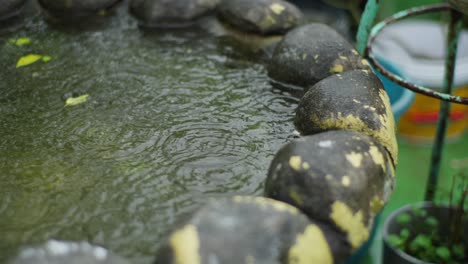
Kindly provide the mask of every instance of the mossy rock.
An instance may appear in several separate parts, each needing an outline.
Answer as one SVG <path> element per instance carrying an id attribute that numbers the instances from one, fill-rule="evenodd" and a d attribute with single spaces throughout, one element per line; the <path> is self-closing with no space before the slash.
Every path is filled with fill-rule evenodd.
<path id="1" fill-rule="evenodd" d="M 325 24 L 315 23 L 301 26 L 287 33 L 282 41 L 277 45 L 270 62 L 267 67 L 269 76 L 276 81 L 286 84 L 304 87 L 310 86 L 331 75 L 357 69 L 369 69 L 368 62 L 362 59 L 352 45 L 333 29 Z"/>
<path id="2" fill-rule="evenodd" d="M 300 209 L 311 219 L 324 222 L 334 226 L 345 233 L 349 242 L 355 250 L 368 240 L 374 217 L 388 200 L 394 186 L 394 171 L 390 158 L 384 148 L 372 138 L 360 133 L 348 131 L 331 131 L 323 133 L 304 137 L 289 143 L 280 149 L 273 160 L 270 166 L 265 186 L 265 196 L 288 203 Z"/>
<path id="3" fill-rule="evenodd" d="M 87 242 L 70 242 L 51 240 L 40 246 L 23 248 L 19 253 L 18 257 L 7 263 L 10 264 L 84 264 L 82 263 L 91 264 L 129 264 L 129 262 L 122 258 L 113 254 L 102 247 L 91 245 Z"/>
<path id="4" fill-rule="evenodd" d="M 236 197 L 212 201 L 200 209 L 170 235 L 168 239 L 159 250 L 155 264 L 189 264 L 212 263 L 234 264 L 245 263 L 273 264 L 300 263 L 341 263 L 350 253 L 350 247 L 344 234 L 337 230 L 308 220 L 306 216 L 290 205 L 270 199 L 258 197 Z"/>
<path id="5" fill-rule="evenodd" d="M 348 130 L 361 132 L 372 137 L 386 148 L 389 152 L 395 165 L 397 164 L 398 154 L 398 149 L 395 132 L 395 123 L 388 96 L 380 80 L 374 73 L 369 70 L 355 70 L 331 76 L 312 86 L 304 95 L 299 102 L 294 122 L 297 129 L 302 135 L 309 135 L 318 133 L 329 130 Z"/>
<path id="6" fill-rule="evenodd" d="M 183 26 L 194 23 L 192 22 L 212 11 L 214 11 L 220 0 L 132 0 L 130 3 L 130 13 L 138 19 L 141 23 L 143 25 L 147 27 L 160 27 Z"/>
<path id="7" fill-rule="evenodd" d="M 301 23 L 303 16 L 299 9 L 291 3 L 281 0 L 259 0 L 255 1 L 249 0 L 222 0 L 218 8 L 218 16 L 221 20 L 230 25 L 243 31 L 265 35 L 270 35 L 283 34 Z"/>
<path id="8" fill-rule="evenodd" d="M 42 8 L 46 10 L 48 14 L 56 18 L 68 19 L 72 19 L 78 17 L 83 17 L 97 14 L 98 13 L 111 8 L 122 0 L 38 0 L 38 1 Z"/>
<path id="9" fill-rule="evenodd" d="M 0 21 L 5 20 L 9 18 L 18 14 L 27 1 L 28 0 L 1 0 L 0 9 Z"/>

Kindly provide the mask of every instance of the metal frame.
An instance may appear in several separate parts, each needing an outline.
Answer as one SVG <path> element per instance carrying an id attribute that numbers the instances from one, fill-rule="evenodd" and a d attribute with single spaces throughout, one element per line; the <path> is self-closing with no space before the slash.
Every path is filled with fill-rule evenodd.
<path id="1" fill-rule="evenodd" d="M 429 201 L 433 201 L 435 192 L 437 186 L 439 173 L 449 116 L 451 103 L 455 103 L 468 105 L 468 98 L 452 95 L 453 89 L 453 81 L 456 64 L 456 57 L 460 33 L 463 25 L 463 14 L 452 7 L 448 4 L 441 4 L 418 7 L 399 12 L 379 23 L 373 26 L 380 6 L 379 0 L 369 0 L 366 5 L 361 21 L 357 36 L 357 48 L 361 55 L 366 58 L 375 69 L 388 78 L 398 84 L 417 93 L 432 97 L 441 100 L 441 106 L 437 126 L 437 130 L 432 152 L 429 176 L 426 188 L 425 200 Z M 372 44 L 379 33 L 386 26 L 393 23 L 412 16 L 433 12 L 439 12 L 444 11 L 449 12 L 449 18 L 447 40 L 447 55 L 445 63 L 445 74 L 442 92 L 438 92 L 428 88 L 410 82 L 386 70 L 376 59 L 372 51 Z"/>

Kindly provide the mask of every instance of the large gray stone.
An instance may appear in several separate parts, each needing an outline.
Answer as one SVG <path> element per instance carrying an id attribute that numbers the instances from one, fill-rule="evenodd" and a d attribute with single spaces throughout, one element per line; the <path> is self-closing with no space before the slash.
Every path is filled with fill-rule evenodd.
<path id="1" fill-rule="evenodd" d="M 0 3 L 0 20 L 4 20 L 17 14 L 21 9 L 27 1 L 28 0 L 1 0 Z"/>
<path id="2" fill-rule="evenodd" d="M 23 248 L 15 259 L 9 262 L 9 264 L 128 264 L 130 263 L 120 257 L 113 254 L 101 247 L 92 245 L 87 242 L 69 242 L 53 240 L 50 240 L 43 245 L 36 247 L 31 247 Z"/>
<path id="3" fill-rule="evenodd" d="M 287 33 L 283 40 L 277 46 L 268 67 L 268 73 L 271 78 L 282 83 L 305 87 L 313 85 L 319 81 L 333 74 L 340 73 L 355 69 L 368 69 L 368 63 L 360 57 L 357 51 L 342 36 L 329 26 L 323 24 L 315 23 L 301 26 Z"/>
<path id="4" fill-rule="evenodd" d="M 299 9 L 292 4 L 282 0 L 222 0 L 218 8 L 218 15 L 221 20 L 232 26 L 237 28 L 242 31 L 251 32 L 265 35 L 282 34 L 295 27 L 301 23 L 303 16 Z"/>
<path id="5" fill-rule="evenodd" d="M 331 130 L 340 130 L 357 131 L 372 137 L 387 149 L 396 166 L 398 159 L 398 149 L 395 132 L 395 123 L 388 96 L 379 78 L 371 70 L 354 70 L 330 76 L 311 87 L 300 100 L 297 108 L 294 122 L 297 129 L 302 135 L 309 135 Z"/>
<path id="6" fill-rule="evenodd" d="M 142 24 L 146 26 L 173 26 L 189 24 L 198 18 L 214 10 L 218 4 L 218 0 L 132 0 L 130 3 L 130 10 L 131 14 L 141 21 Z"/>
<path id="7" fill-rule="evenodd" d="M 85 16 L 95 14 L 100 11 L 108 9 L 112 7 L 116 4 L 122 0 L 38 0 L 42 8 L 46 10 L 50 14 L 56 17 L 68 18 Z"/>
<path id="8" fill-rule="evenodd" d="M 178 264 L 211 263 L 236 264 L 243 263 L 272 264 L 322 263 L 323 264 L 340 263 L 351 254 L 351 249 L 344 233 L 334 228 L 324 225 L 319 222 L 311 221 L 297 209 L 287 204 L 270 199 L 258 197 L 244 197 L 238 196 L 230 199 L 222 199 L 208 203 L 172 232 L 159 251 L 156 259 L 155 264 Z"/>
<path id="9" fill-rule="evenodd" d="M 271 198 L 288 203 L 302 210 L 309 218 L 327 223 L 341 230 L 347 234 L 348 241 L 356 251 L 368 239 L 374 218 L 387 201 L 393 189 L 394 181 L 394 172 L 391 160 L 384 148 L 370 137 L 360 133 L 348 131 L 331 131 L 315 135 L 304 137 L 289 143 L 280 149 L 273 160 L 270 166 L 265 186 L 265 195 Z"/>

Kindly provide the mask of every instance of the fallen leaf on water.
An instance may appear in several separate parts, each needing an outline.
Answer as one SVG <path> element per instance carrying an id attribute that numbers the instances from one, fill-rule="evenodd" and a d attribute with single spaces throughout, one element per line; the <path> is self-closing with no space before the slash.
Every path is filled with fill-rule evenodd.
<path id="1" fill-rule="evenodd" d="M 89 96 L 89 94 L 85 94 L 77 97 L 71 97 L 66 99 L 65 106 L 73 106 L 86 102 Z"/>
<path id="2" fill-rule="evenodd" d="M 51 57 L 46 55 L 42 57 L 42 61 L 45 62 L 47 62 L 51 60 Z"/>
<path id="3" fill-rule="evenodd" d="M 32 64 L 36 62 L 42 58 L 42 55 L 34 54 L 29 54 L 24 56 L 19 59 L 16 65 L 16 68 L 18 68 Z"/>
<path id="4" fill-rule="evenodd" d="M 31 40 L 30 39 L 26 37 L 21 37 L 23 38 L 19 38 L 15 41 L 15 45 L 18 46 L 20 46 L 27 45 L 31 43 Z"/>

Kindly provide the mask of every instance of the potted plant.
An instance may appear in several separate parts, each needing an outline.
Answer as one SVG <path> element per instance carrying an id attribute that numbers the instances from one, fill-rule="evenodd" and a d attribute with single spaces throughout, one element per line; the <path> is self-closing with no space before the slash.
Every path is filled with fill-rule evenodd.
<path id="1" fill-rule="evenodd" d="M 391 214 L 385 223 L 383 232 L 384 244 L 384 249 L 383 264 L 408 264 L 412 263 L 416 264 L 437 263 L 451 264 L 460 263 L 468 263 L 468 218 L 467 207 L 468 185 L 468 177 L 467 170 L 461 170 L 453 177 L 450 191 L 448 194 L 448 204 L 432 202 L 423 202 L 401 208 Z"/>

